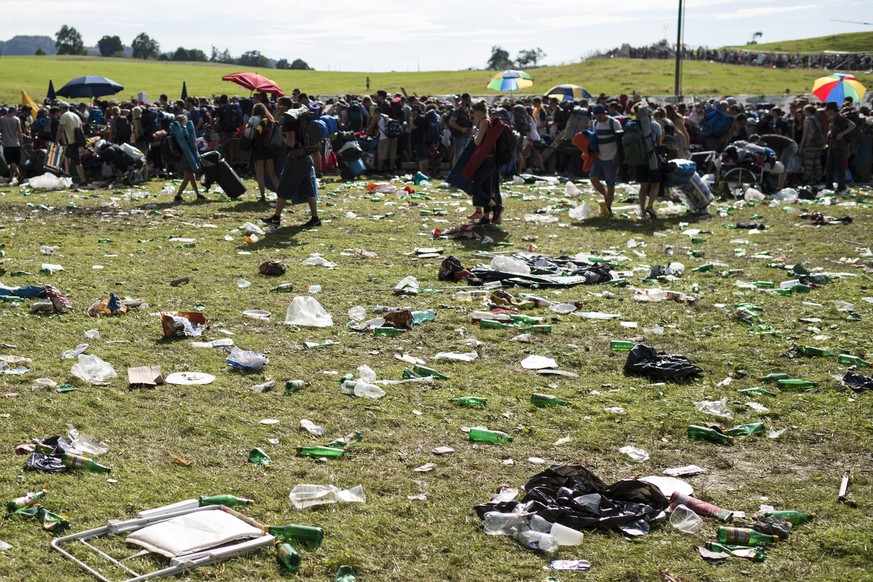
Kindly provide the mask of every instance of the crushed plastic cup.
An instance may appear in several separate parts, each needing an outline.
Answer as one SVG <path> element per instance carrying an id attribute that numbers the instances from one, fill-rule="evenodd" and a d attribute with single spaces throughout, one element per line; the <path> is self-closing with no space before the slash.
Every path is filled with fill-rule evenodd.
<path id="1" fill-rule="evenodd" d="M 317 252 L 302 260 L 301 264 L 307 266 L 322 266 L 331 269 L 335 268 L 337 266 L 336 263 L 329 261 L 319 254 Z"/>
<path id="2" fill-rule="evenodd" d="M 420 285 L 418 281 L 415 277 L 410 275 L 405 277 L 395 285 L 394 290 L 395 294 L 401 295 L 405 294 L 416 295 L 420 292 Z"/>
<path id="3" fill-rule="evenodd" d="M 338 503 L 339 501 L 346 502 L 357 502 L 362 503 L 366 501 L 366 496 L 362 486 L 358 485 L 350 489 L 342 490 L 333 485 L 299 484 L 290 491 L 289 498 L 294 507 L 298 509 L 303 509 L 317 505 Z"/>
<path id="4" fill-rule="evenodd" d="M 727 397 L 716 401 L 704 401 L 694 402 L 695 405 L 698 411 L 703 413 L 726 418 L 732 418 L 733 416 L 727 405 Z"/>
<path id="5" fill-rule="evenodd" d="M 693 511 L 681 503 L 675 507 L 669 518 L 670 524 L 675 528 L 686 533 L 695 534 L 699 532 L 703 526 L 703 519 Z"/>
<path id="6" fill-rule="evenodd" d="M 583 532 L 567 527 L 558 523 L 553 523 L 550 530 L 550 534 L 556 538 L 559 546 L 571 546 L 580 545 L 583 541 L 584 536 Z"/>
<path id="7" fill-rule="evenodd" d="M 619 452 L 626 454 L 629 458 L 635 462 L 644 462 L 649 460 L 649 454 L 644 450 L 631 446 L 624 446 L 619 449 Z"/>
<path id="8" fill-rule="evenodd" d="M 98 455 L 103 454 L 109 451 L 109 446 L 92 435 L 80 433 L 73 425 L 68 424 L 67 429 L 71 442 L 72 447 L 82 454 L 91 455 Z"/>
<path id="9" fill-rule="evenodd" d="M 367 315 L 366 309 L 361 306 L 356 306 L 351 308 L 348 312 L 348 316 L 354 321 L 361 321 L 365 319 Z"/>
<path id="10" fill-rule="evenodd" d="M 61 359 L 72 359 L 77 358 L 81 353 L 82 355 L 89 346 L 89 344 L 85 343 L 83 344 L 79 344 L 75 349 L 69 350 L 64 351 L 61 355 Z"/>
<path id="11" fill-rule="evenodd" d="M 358 376 L 362 381 L 372 383 L 377 380 L 377 376 L 373 370 L 367 365 L 362 365 L 357 368 L 357 372 Z"/>
<path id="12" fill-rule="evenodd" d="M 575 197 L 581 195 L 581 191 L 572 181 L 568 181 L 565 185 L 564 194 L 569 197 Z"/>
<path id="13" fill-rule="evenodd" d="M 586 200 L 580 204 L 570 209 L 568 212 L 569 217 L 575 220 L 585 220 L 594 215 L 597 209 L 597 205 L 595 203 Z"/>

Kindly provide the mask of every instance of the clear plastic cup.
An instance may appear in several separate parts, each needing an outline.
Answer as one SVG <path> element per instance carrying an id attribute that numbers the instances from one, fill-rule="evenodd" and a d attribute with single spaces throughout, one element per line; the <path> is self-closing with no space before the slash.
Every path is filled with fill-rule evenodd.
<path id="1" fill-rule="evenodd" d="M 680 504 L 675 507 L 669 518 L 670 524 L 675 528 L 686 533 L 695 534 L 699 532 L 703 525 L 703 521 L 701 517 L 684 505 Z"/>

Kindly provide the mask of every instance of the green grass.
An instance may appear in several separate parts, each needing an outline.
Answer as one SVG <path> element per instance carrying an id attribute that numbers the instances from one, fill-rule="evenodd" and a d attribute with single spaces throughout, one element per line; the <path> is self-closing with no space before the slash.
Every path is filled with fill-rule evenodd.
<path id="1" fill-rule="evenodd" d="M 110 59 L 91 57 L 45 57 L 7 57 L 3 59 L 3 73 L 0 77 L 0 103 L 19 103 L 22 88 L 38 103 L 43 99 L 51 78 L 57 90 L 70 79 L 87 74 L 103 75 L 126 87 L 116 98 L 126 100 L 145 90 L 150 101 L 156 101 L 161 92 L 178 99 L 184 80 L 190 95 L 207 96 L 222 94 L 247 95 L 247 90 L 220 79 L 223 75 L 240 70 L 238 66 Z M 372 92 L 381 87 L 391 92 L 405 91 L 422 95 L 448 95 L 466 92 L 476 95 L 498 96 L 484 87 L 495 72 L 488 71 L 444 71 L 376 73 L 354 72 L 294 71 L 266 69 L 257 71 L 275 80 L 287 93 L 294 88 L 324 96 L 365 92 L 365 78 L 370 76 Z M 674 62 L 669 60 L 599 59 L 568 65 L 531 69 L 536 84 L 525 92 L 546 91 L 554 85 L 566 83 L 579 84 L 595 95 L 601 92 L 614 95 L 636 91 L 644 95 L 671 95 L 674 90 Z M 782 94 L 787 86 L 794 94 L 809 91 L 820 70 L 773 70 L 688 60 L 683 66 L 683 91 L 686 96 L 703 96 L 739 94 L 763 95 Z M 858 79 L 868 86 L 873 85 L 873 75 L 858 72 Z"/>
<path id="2" fill-rule="evenodd" d="M 797 53 L 811 53 L 827 51 L 840 52 L 870 52 L 873 45 L 873 32 L 865 31 L 864 32 L 848 33 L 794 40 L 790 40 L 732 47 L 738 50 L 767 51 Z"/>
<path id="3" fill-rule="evenodd" d="M 527 458 L 585 465 L 608 483 L 694 462 L 708 471 L 689 480 L 700 498 L 752 514 L 762 502 L 818 513 L 813 524 L 800 527 L 761 564 L 732 559 L 718 568 L 704 564 L 694 548 L 713 536 L 717 525 L 709 520 L 700 536 L 686 536 L 666 525 L 633 542 L 615 533 L 589 532 L 582 547 L 560 549 L 557 557 L 590 559 L 586 581 L 656 580 L 659 565 L 691 580 L 736 581 L 754 579 L 871 580 L 873 520 L 870 511 L 871 393 L 848 397 L 833 378 L 846 370 L 831 359 L 788 358 L 791 346 L 821 345 L 871 356 L 869 258 L 861 256 L 872 214 L 870 190 L 859 191 L 847 206 L 795 205 L 855 219 L 851 225 L 817 228 L 781 207 L 714 208 L 728 215 L 689 225 L 704 230 L 705 243 L 690 244 L 682 217 L 665 217 L 653 226 L 626 219 L 575 222 L 561 211 L 559 224 L 537 225 L 521 218 L 544 206 L 568 207 L 562 187 L 507 186 L 507 223 L 489 235 L 509 248 L 471 240 L 432 240 L 428 234 L 445 220 L 419 217 L 420 204 L 448 208 L 452 225 L 470 210 L 466 199 L 435 182 L 429 203 L 394 194 L 372 200 L 363 183 L 328 183 L 322 190 L 323 227 L 309 232 L 286 226 L 252 244 L 246 244 L 237 228 L 267 212 L 247 194 L 237 203 L 213 193 L 207 203 L 173 206 L 157 180 L 145 189 L 42 193 L 0 187 L 2 267 L 35 275 L 0 279 L 7 284 L 52 283 L 72 299 L 75 312 L 57 316 L 34 316 L 26 305 L 0 304 L 4 353 L 33 358 L 30 373 L 0 377 L 0 489 L 4 500 L 45 487 L 47 508 L 70 515 L 74 532 L 135 516 L 136 511 L 202 495 L 226 492 L 257 499 L 245 513 L 267 524 L 299 523 L 322 526 L 327 534 L 320 550 L 302 552 L 301 579 L 331 579 L 339 564 L 353 564 L 362 580 L 482 581 L 543 580 L 549 560 L 504 537 L 485 536 L 472 508 L 502 485 L 520 487 L 542 467 Z M 666 286 L 689 294 L 694 283 L 702 287 L 697 304 L 634 302 L 630 290 L 600 286 L 538 291 L 551 299 L 583 301 L 585 310 L 618 313 L 638 328 L 533 310 L 552 320 L 553 333 L 526 344 L 509 341 L 512 332 L 478 329 L 468 317 L 477 304 L 457 302 L 449 295 L 456 286 L 436 280 L 438 260 L 417 260 L 409 254 L 415 247 L 439 246 L 468 266 L 491 260 L 479 252 L 524 250 L 532 241 L 547 255 L 615 250 L 637 283 L 651 265 L 680 260 L 687 274 Z M 68 423 L 107 442 L 112 450 L 98 459 L 112 467 L 113 484 L 98 474 L 24 472 L 13 445 L 63 432 Z M 389 385 L 382 400 L 353 399 L 340 393 L 337 377 L 368 363 L 382 379 L 399 379 L 405 365 L 393 356 L 405 352 L 430 359 L 439 351 L 470 351 L 461 341 L 473 334 L 482 341 L 476 363 L 430 362 L 450 379 L 430 386 Z M 14 546 L 3 554 L 5 580 L 81 580 L 79 568 L 49 550 L 50 535 L 30 521 L 11 519 L 0 523 L 0 538 Z M 271 360 L 261 373 L 242 373 L 228 367 L 220 350 L 191 349 L 186 338 L 163 339 L 157 311 L 203 309 L 211 340 L 230 330 L 238 347 L 265 352 Z M 609 350 L 609 339 L 640 339 L 664 352 L 685 354 L 705 371 L 695 382 L 658 384 L 621 374 L 625 354 Z M 717 271 L 742 267 L 745 281 L 789 279 L 750 254 L 763 250 L 813 269 L 851 273 L 806 295 L 784 297 L 741 290 Z M 686 440 L 688 423 L 718 420 L 696 412 L 694 401 L 727 397 L 736 424 L 761 420 L 771 429 L 788 429 L 779 439 L 749 438 L 730 448 Z M 376 338 L 346 329 L 348 308 L 380 304 L 436 309 L 437 319 L 399 338 Z M 282 325 L 292 295 L 268 293 L 280 281 L 294 282 L 296 295 L 315 283 L 324 288 L 316 297 L 334 317 L 334 326 L 321 330 Z M 296 511 L 287 497 L 297 483 L 364 485 L 368 502 Z M 758 385 L 761 375 L 780 370 L 819 382 L 815 392 L 756 399 L 771 410 L 763 416 L 752 412 L 736 389 Z M 340 460 L 321 463 L 295 456 L 295 447 L 312 441 L 297 425 L 305 417 L 325 427 L 325 441 L 358 429 L 365 437 Z M 190 574 L 196 580 L 285 580 L 270 550 Z M 212 385 L 127 389 L 128 366 L 161 364 L 164 374 L 192 369 L 217 375 Z M 121 376 L 105 387 L 76 381 L 61 353 L 85 342 Z M 149 304 L 124 316 L 92 319 L 83 312 L 108 292 L 145 299 Z M 731 304 L 749 300 L 763 307 L 762 319 L 782 335 L 756 336 L 730 317 Z M 553 355 L 563 369 L 579 372 L 579 379 L 536 376 L 518 364 L 527 354 Z M 515 437 L 507 446 L 474 446 L 460 429 L 477 424 L 506 431 Z M 396 282 L 410 274 L 441 293 L 400 299 L 391 292 Z M 572 408 L 536 409 L 527 401 L 532 392 L 548 392 L 572 401 Z M 31 390 L 34 379 L 45 377 L 79 386 L 68 394 Z M 762 213 L 768 229 L 757 235 L 723 226 Z M 853 470 L 850 490 L 858 508 L 835 502 L 843 470 Z M 484 410 L 457 408 L 449 400 L 469 393 L 489 398 Z M 284 278 L 262 277 L 257 266 L 269 258 L 290 266 Z M 247 452 L 258 445 L 274 459 L 270 471 L 247 464 Z M 648 450 L 652 460 L 637 465 L 617 451 L 628 444 Z M 339 265 L 335 270 L 299 265 L 302 259 L 317 251 Z M 852 301 L 863 320 L 851 323 L 834 307 L 837 300 Z M 281 387 L 287 379 L 307 379 L 311 386 L 289 396 Z M 256 308 L 273 312 L 270 321 L 249 320 L 241 311 Z M 269 377 L 277 381 L 277 390 L 258 394 L 249 389 Z M 38 274 L 43 262 L 62 264 L 66 270 L 49 277 Z M 378 253 L 372 260 L 343 255 L 343 251 L 360 247 Z M 338 341 L 326 350 L 303 350 L 302 341 Z M 718 261 L 716 273 L 693 273 L 693 266 Z M 173 236 L 196 237 L 195 248 L 180 248 Z M 305 213 L 297 206 L 285 223 L 303 223 Z M 456 453 L 440 458 L 430 452 L 445 444 Z M 412 471 L 428 461 L 438 465 L 430 474 Z M 40 255 L 40 245 L 58 245 L 53 256 Z M 605 413 L 612 405 L 626 408 L 624 417 Z M 83 333 L 98 328 L 102 338 L 89 342 Z M 190 468 L 174 464 L 172 454 L 191 460 Z M 168 281 L 188 276 L 191 283 L 173 288 Z M 706 252 L 699 260 L 686 255 L 692 247 Z M 657 325 L 667 328 L 662 336 L 643 331 Z M 281 420 L 276 426 L 258 424 L 265 417 Z M 801 323 L 802 317 L 820 317 L 821 324 Z M 646 246 L 626 247 L 632 237 Z M 395 218 L 373 220 L 390 210 Z"/>

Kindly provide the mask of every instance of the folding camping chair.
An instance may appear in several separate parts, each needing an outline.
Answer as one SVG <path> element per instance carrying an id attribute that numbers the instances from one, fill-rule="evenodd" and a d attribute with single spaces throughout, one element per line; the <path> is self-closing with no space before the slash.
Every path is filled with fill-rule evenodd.
<path id="1" fill-rule="evenodd" d="M 165 513 L 144 512 L 148 516 L 124 521 L 111 520 L 105 526 L 57 538 L 51 542 L 51 547 L 102 582 L 109 582 L 113 580 L 72 554 L 73 548 L 67 549 L 62 546 L 68 542 L 80 542 L 75 547 L 80 550 L 82 546 L 111 563 L 117 569 L 122 570 L 131 577 L 124 578 L 125 582 L 131 582 L 181 574 L 201 566 L 211 565 L 274 545 L 275 537 L 265 532 L 266 527 L 252 519 L 224 506 L 210 505 L 206 506 L 173 510 L 171 505 Z M 90 541 L 98 538 L 119 536 L 128 533 L 125 543 L 139 546 L 145 549 L 124 558 L 116 558 Z M 152 572 L 140 573 L 122 562 L 149 554 L 157 554 L 170 559 L 166 566 Z"/>
<path id="2" fill-rule="evenodd" d="M 63 166 L 64 154 L 64 146 L 57 143 L 50 143 L 48 146 L 45 167 L 55 173 L 62 173 L 64 170 Z"/>

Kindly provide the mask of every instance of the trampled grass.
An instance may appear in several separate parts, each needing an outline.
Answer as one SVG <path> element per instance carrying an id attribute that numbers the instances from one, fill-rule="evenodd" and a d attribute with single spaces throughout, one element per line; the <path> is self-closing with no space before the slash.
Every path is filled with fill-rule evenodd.
<path id="1" fill-rule="evenodd" d="M 107 76 L 126 88 L 115 97 L 125 101 L 145 91 L 150 101 L 155 101 L 164 92 L 172 99 L 179 98 L 184 80 L 189 95 L 206 96 L 225 94 L 248 95 L 247 90 L 220 79 L 223 75 L 241 70 L 236 66 L 202 63 L 147 62 L 128 59 L 107 59 L 92 57 L 45 57 L 5 57 L 0 65 L 0 103 L 19 103 L 22 88 L 38 103 L 44 98 L 51 79 L 56 90 L 72 78 L 88 74 Z M 420 95 L 451 95 L 463 92 L 490 97 L 500 95 L 485 88 L 494 71 L 443 71 L 375 73 L 355 72 L 295 71 L 265 69 L 257 71 L 274 80 L 288 93 L 295 87 L 312 94 L 327 96 L 366 92 L 365 79 L 370 76 L 372 91 L 382 88 L 390 92 L 406 91 Z M 558 84 L 569 83 L 581 85 L 594 95 L 604 92 L 612 96 L 635 91 L 644 95 L 672 95 L 674 91 L 674 63 L 670 60 L 598 59 L 569 65 L 531 69 L 535 85 L 524 93 L 536 94 Z M 794 95 L 810 91 L 814 80 L 824 74 L 818 70 L 768 69 L 687 60 L 683 66 L 683 92 L 685 96 L 760 95 L 781 95 L 787 86 Z M 867 86 L 873 86 L 873 75 L 858 71 L 858 79 Z"/>
<path id="2" fill-rule="evenodd" d="M 362 580 L 484 581 L 543 580 L 550 558 L 524 549 L 509 538 L 485 536 L 472 508 L 503 485 L 519 487 L 545 467 L 528 459 L 584 465 L 608 483 L 694 462 L 707 472 L 687 480 L 704 500 L 752 515 L 762 503 L 818 513 L 814 523 L 799 527 L 760 564 L 733 559 L 718 568 L 702 562 L 695 547 L 714 537 L 716 524 L 708 520 L 701 535 L 687 536 L 664 524 L 642 539 L 590 531 L 580 547 L 560 549 L 557 557 L 588 559 L 590 580 L 656 580 L 659 565 L 691 580 L 735 581 L 752 579 L 869 580 L 871 569 L 871 394 L 847 395 L 834 378 L 847 370 L 832 359 L 790 357 L 793 346 L 828 346 L 871 358 L 869 250 L 870 191 L 860 190 L 841 205 L 748 206 L 687 226 L 704 230 L 702 243 L 691 243 L 680 215 L 640 224 L 631 219 L 573 221 L 561 210 L 580 202 L 563 196 L 563 186 L 509 186 L 505 227 L 480 233 L 496 240 L 431 240 L 432 228 L 461 223 L 468 201 L 435 182 L 428 201 L 397 194 L 375 197 L 362 183 L 327 183 L 322 190 L 323 227 L 307 232 L 288 225 L 248 245 L 238 228 L 268 212 L 248 194 L 236 203 L 212 192 L 209 202 L 172 206 L 156 180 L 144 189 L 41 193 L 1 187 L 4 284 L 52 283 L 73 300 L 75 312 L 56 316 L 32 315 L 27 305 L 0 304 L 4 353 L 34 359 L 24 376 L 0 375 L 0 489 L 5 500 L 44 487 L 46 507 L 69 515 L 75 532 L 135 516 L 138 511 L 192 497 L 227 492 L 257 500 L 245 513 L 265 523 L 319 525 L 327 532 L 320 550 L 302 552 L 301 579 L 331 579 L 339 564 L 353 564 Z M 686 274 L 665 286 L 700 298 L 696 304 L 634 302 L 630 290 L 598 285 L 536 292 L 554 300 L 582 300 L 585 310 L 620 314 L 619 320 L 597 321 L 535 309 L 553 324 L 553 334 L 536 336 L 530 344 L 510 341 L 512 331 L 478 329 L 468 314 L 481 305 L 452 300 L 454 285 L 436 280 L 439 261 L 411 256 L 416 247 L 439 246 L 468 266 L 491 259 L 482 253 L 523 251 L 532 243 L 545 255 L 617 252 L 639 286 L 648 266 L 681 260 Z M 113 484 L 97 474 L 24 472 L 15 444 L 62 433 L 68 423 L 109 443 L 111 451 L 97 459 L 112 467 Z M 13 518 L 2 522 L 4 580 L 82 580 L 82 571 L 49 549 L 50 536 L 34 522 Z M 238 347 L 265 352 L 271 361 L 259 374 L 232 370 L 220 349 L 192 349 L 187 338 L 163 339 L 157 311 L 202 309 L 208 321 L 207 340 L 231 336 Z M 685 354 L 705 372 L 694 382 L 657 384 L 621 373 L 625 353 L 609 351 L 609 339 L 640 339 L 664 352 Z M 450 379 L 430 385 L 395 384 L 381 400 L 354 399 L 340 393 L 338 378 L 366 363 L 383 379 L 399 379 L 406 364 L 393 357 L 404 352 L 426 359 Z M 695 411 L 695 401 L 725 398 L 734 416 L 726 425 L 757 421 L 785 432 L 778 438 L 750 437 L 730 448 L 686 439 L 687 424 L 721 420 Z M 438 318 L 398 338 L 380 338 L 347 330 L 349 308 L 376 304 L 436 309 Z M 783 281 L 792 277 L 751 255 L 768 249 L 773 257 L 822 271 L 849 273 L 806 294 L 786 297 L 736 288 L 734 279 Z M 270 550 L 191 573 L 201 580 L 277 580 L 286 578 Z M 294 510 L 287 494 L 298 483 L 364 485 L 368 502 Z M 191 369 L 216 375 L 213 385 L 128 389 L 127 367 L 160 364 L 165 374 Z M 776 370 L 819 382 L 816 391 L 757 398 L 770 412 L 755 414 L 737 389 L 760 385 L 760 377 Z M 120 374 L 105 387 L 74 379 L 60 354 L 84 342 Z M 295 329 L 282 323 L 291 298 L 321 284 L 317 298 L 334 318 L 334 327 Z M 357 429 L 365 436 L 341 459 L 323 463 L 295 456 L 296 446 L 333 439 Z M 110 292 L 143 299 L 149 304 L 124 316 L 90 319 L 84 309 Z M 755 335 L 730 316 L 737 302 L 754 302 L 778 335 Z M 580 378 L 542 377 L 521 368 L 519 361 L 531 354 L 551 356 Z M 506 446 L 473 445 L 461 429 L 478 424 L 505 431 L 515 438 Z M 391 289 L 406 274 L 445 292 L 398 298 Z M 806 208 L 855 219 L 850 225 L 815 227 L 796 214 Z M 475 363 L 433 361 L 438 352 L 467 352 L 471 335 L 481 340 Z M 547 392 L 570 400 L 571 408 L 537 409 L 528 402 L 531 392 Z M 835 502 L 840 476 L 849 468 L 855 508 Z M 79 388 L 67 394 L 30 389 L 35 379 L 46 377 Z M 760 213 L 768 229 L 756 234 L 724 227 Z M 284 277 L 261 277 L 257 265 L 272 258 L 289 265 Z M 483 410 L 459 408 L 450 399 L 470 393 L 489 398 Z M 250 449 L 261 446 L 274 460 L 269 471 L 245 462 Z M 561 221 L 539 225 L 521 218 L 549 205 Z M 652 458 L 636 465 L 617 450 L 626 444 L 643 448 Z M 303 417 L 325 427 L 325 439 L 313 440 L 297 426 Z M 299 264 L 313 252 L 339 265 L 333 270 Z M 287 395 L 282 386 L 288 379 L 306 379 L 312 386 Z M 862 320 L 849 322 L 835 301 L 851 301 Z M 43 262 L 62 264 L 65 270 L 48 277 L 39 273 Z M 247 308 L 273 312 L 266 322 L 241 315 Z M 271 377 L 278 382 L 271 392 L 255 393 L 249 389 Z M 302 341 L 338 341 L 324 350 L 304 350 Z M 295 285 L 294 295 L 268 292 L 284 280 Z M 424 207 L 448 209 L 446 218 L 419 216 Z M 284 218 L 289 225 L 306 220 L 299 207 Z M 345 250 L 364 248 L 379 256 L 360 259 Z M 711 274 L 691 271 L 707 261 L 718 264 Z M 194 248 L 184 248 L 171 237 L 196 238 Z M 437 457 L 431 450 L 447 444 L 455 453 Z M 718 272 L 729 267 L 745 273 L 724 278 Z M 40 245 L 57 245 L 54 255 L 41 255 Z M 413 471 L 429 461 L 437 466 L 431 473 Z M 193 462 L 188 468 L 174 463 L 173 454 Z M 174 288 L 168 282 L 182 276 L 191 282 Z M 88 329 L 99 329 L 100 339 L 86 340 Z M 624 407 L 624 415 L 608 414 L 606 407 Z M 563 581 L 582 577 L 555 572 Z"/>

